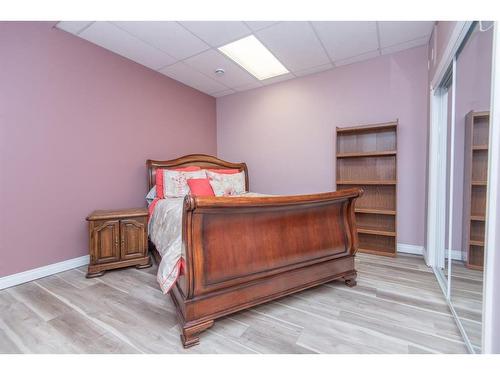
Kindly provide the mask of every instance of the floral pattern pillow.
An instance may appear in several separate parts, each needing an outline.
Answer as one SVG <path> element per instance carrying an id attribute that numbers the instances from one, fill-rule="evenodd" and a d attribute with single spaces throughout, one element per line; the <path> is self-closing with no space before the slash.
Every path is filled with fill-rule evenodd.
<path id="1" fill-rule="evenodd" d="M 189 187 L 187 183 L 187 179 L 207 178 L 204 170 L 195 171 L 191 172 L 187 172 L 168 170 L 164 170 L 164 196 L 173 198 L 174 197 L 183 197 L 189 193 Z"/>
<path id="2" fill-rule="evenodd" d="M 232 174 L 222 174 L 214 172 L 207 170 L 206 175 L 214 192 L 215 196 L 228 196 L 237 195 L 241 194 L 245 192 L 245 175 L 243 171 L 238 173 Z"/>

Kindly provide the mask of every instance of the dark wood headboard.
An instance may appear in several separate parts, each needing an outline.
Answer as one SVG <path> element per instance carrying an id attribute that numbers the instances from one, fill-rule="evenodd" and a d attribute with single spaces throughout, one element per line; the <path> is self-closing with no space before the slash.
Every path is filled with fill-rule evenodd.
<path id="1" fill-rule="evenodd" d="M 249 189 L 248 169 L 245 163 L 233 163 L 219 159 L 213 156 L 202 154 L 191 154 L 176 159 L 163 161 L 153 160 L 147 160 L 146 163 L 148 169 L 148 173 L 147 177 L 148 181 L 148 191 L 156 184 L 156 169 L 166 168 L 166 169 L 190 166 L 198 166 L 202 168 L 227 169 L 237 169 L 245 172 L 245 185 L 247 192 Z"/>

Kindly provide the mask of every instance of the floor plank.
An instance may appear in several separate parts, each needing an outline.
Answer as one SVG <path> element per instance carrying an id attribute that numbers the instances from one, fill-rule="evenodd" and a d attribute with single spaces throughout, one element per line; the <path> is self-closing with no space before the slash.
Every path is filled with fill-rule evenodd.
<path id="1" fill-rule="evenodd" d="M 358 286 L 350 288 L 339 282 L 333 282 L 217 320 L 214 326 L 202 334 L 200 344 L 188 350 L 182 348 L 179 337 L 179 328 L 174 307 L 169 296 L 161 294 L 156 281 L 156 266 L 142 270 L 132 268 L 108 272 L 104 276 L 93 279 L 85 279 L 86 268 L 82 267 L 0 291 L 0 353 L 465 353 L 466 349 L 433 274 L 420 257 L 402 255 L 392 258 L 361 254 L 357 258 Z M 479 288 L 476 275 L 472 285 L 466 285 L 466 274 L 458 273 L 461 299 L 458 307 L 474 316 L 473 310 L 478 301 L 466 302 L 465 297 L 478 294 Z M 468 329 L 477 329 L 477 323 L 473 319 L 468 324 Z"/>
<path id="2" fill-rule="evenodd" d="M 72 311 L 69 307 L 63 304 L 61 304 L 59 300 L 43 289 L 39 287 L 36 283 L 26 283 L 13 288 L 7 289 L 6 292 L 19 302 L 23 303 L 43 320 L 48 321 L 63 314 Z"/>
<path id="3" fill-rule="evenodd" d="M 482 331 L 483 277 L 483 271 L 470 269 L 466 267 L 464 263 L 459 261 L 453 261 L 451 272 L 451 301 L 453 306 L 472 345 L 477 348 L 481 347 L 482 341 Z M 478 349 L 478 352 L 482 351 Z"/>

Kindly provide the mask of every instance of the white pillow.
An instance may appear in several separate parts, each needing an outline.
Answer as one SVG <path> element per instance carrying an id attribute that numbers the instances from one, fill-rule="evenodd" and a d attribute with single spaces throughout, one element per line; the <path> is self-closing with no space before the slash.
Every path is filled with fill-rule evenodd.
<path id="1" fill-rule="evenodd" d="M 164 169 L 164 197 L 183 197 L 189 193 L 190 191 L 189 187 L 187 183 L 187 179 L 206 178 L 205 170 L 194 171 L 190 172 L 176 171 Z"/>
<path id="2" fill-rule="evenodd" d="M 214 172 L 207 170 L 206 175 L 212 188 L 214 192 L 215 196 L 228 196 L 237 195 L 241 194 L 245 192 L 245 175 L 244 171 L 238 173 L 232 174 L 222 174 Z"/>

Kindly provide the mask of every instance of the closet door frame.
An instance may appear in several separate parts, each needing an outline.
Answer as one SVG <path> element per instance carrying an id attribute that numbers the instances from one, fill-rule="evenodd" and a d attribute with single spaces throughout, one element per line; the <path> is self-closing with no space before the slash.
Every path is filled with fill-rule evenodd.
<path id="1" fill-rule="evenodd" d="M 446 217 L 444 213 L 446 209 L 446 202 L 441 198 L 445 196 L 446 188 L 447 136 L 447 114 L 448 92 L 442 88 L 442 83 L 451 70 L 453 75 L 454 58 L 473 24 L 472 20 L 464 22 L 457 22 L 430 85 L 430 113 L 429 146 L 428 190 L 427 209 L 427 241 L 424 255 L 427 263 L 431 268 L 444 268 L 444 259 L 440 249 L 445 248 L 445 237 Z M 447 287 L 447 283 L 441 287 Z"/>
<path id="2" fill-rule="evenodd" d="M 500 201 L 499 197 L 500 187 L 500 69 L 495 67 L 500 63 L 500 22 L 494 22 L 493 39 L 491 97 L 489 150 L 488 169 L 488 177 L 486 211 L 485 244 L 486 255 L 484 269 L 483 298 L 482 351 L 486 354 L 500 354 L 500 339 L 497 332 L 500 327 L 500 251 Z"/>
<path id="3" fill-rule="evenodd" d="M 454 134 L 455 82 L 456 56 L 461 46 L 473 25 L 472 21 L 456 23 L 437 69 L 431 82 L 430 91 L 430 114 L 429 147 L 428 196 L 427 207 L 428 211 L 427 220 L 427 240 L 425 256 L 427 264 L 432 268 L 445 297 L 449 308 L 461 333 L 468 350 L 474 354 L 472 345 L 450 300 L 451 262 L 450 245 L 445 243 L 446 224 L 446 199 L 453 199 L 447 193 L 447 146 L 448 124 L 447 118 L 448 108 L 448 95 L 452 94 L 451 103 L 452 107 L 451 116 L 452 135 Z M 448 275 L 444 275 L 445 261 L 445 250 L 448 246 Z M 453 191 L 452 169 L 452 165 L 450 171 L 450 183 L 449 190 Z M 448 215 L 452 215 L 452 202 L 450 202 Z M 453 150 L 454 137 L 452 137 L 450 146 Z M 448 235 L 451 243 L 452 229 Z M 447 88 L 451 87 L 451 91 Z"/>
<path id="4" fill-rule="evenodd" d="M 442 59 L 431 82 L 430 91 L 429 165 L 428 178 L 428 193 L 427 238 L 426 249 L 424 253 L 427 264 L 432 267 L 445 296 L 449 307 L 461 332 L 469 351 L 475 352 L 449 298 L 449 278 L 444 277 L 442 269 L 444 265 L 443 249 L 445 244 L 444 232 L 446 227 L 446 215 L 439 198 L 446 183 L 446 173 L 438 174 L 446 164 L 446 135 L 447 117 L 446 113 L 447 107 L 447 97 L 441 90 L 440 85 L 451 67 L 454 71 L 455 57 L 473 22 L 458 22 L 451 34 L 449 41 Z M 489 157 L 488 162 L 488 179 L 486 210 L 485 247 L 486 254 L 485 259 L 483 288 L 482 352 L 486 354 L 500 353 L 500 338 L 495 336 L 496 330 L 500 328 L 500 272 L 500 252 L 495 253 L 494 249 L 500 249 L 500 82 L 500 69 L 496 69 L 496 65 L 500 63 L 500 22 L 494 22 L 494 27 L 490 117 Z"/>

